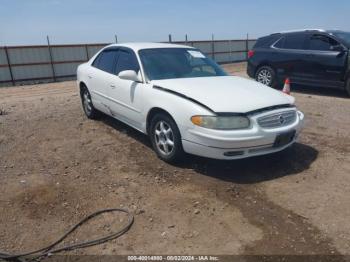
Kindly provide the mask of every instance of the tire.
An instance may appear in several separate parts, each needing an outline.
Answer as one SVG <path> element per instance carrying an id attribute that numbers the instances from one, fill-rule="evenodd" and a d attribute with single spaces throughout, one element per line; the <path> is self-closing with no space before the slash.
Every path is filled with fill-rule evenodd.
<path id="1" fill-rule="evenodd" d="M 100 113 L 97 109 L 95 109 L 92 103 L 91 96 L 88 89 L 85 87 L 84 87 L 81 92 L 81 98 L 83 110 L 86 116 L 90 119 L 97 119 L 99 118 L 101 114 Z"/>
<path id="2" fill-rule="evenodd" d="M 263 66 L 259 68 L 258 68 L 257 72 L 256 70 L 255 79 L 256 81 L 268 86 L 271 87 L 275 88 L 277 85 L 276 73 L 275 73 L 274 69 L 269 66 Z"/>
<path id="3" fill-rule="evenodd" d="M 152 144 L 154 150 L 159 158 L 164 161 L 170 163 L 178 163 L 183 159 L 184 153 L 182 145 L 181 136 L 180 132 L 176 124 L 172 118 L 168 115 L 164 113 L 157 113 L 152 119 L 150 123 L 150 130 L 149 134 Z"/>
<path id="4" fill-rule="evenodd" d="M 350 97 L 350 77 L 348 77 L 346 83 L 345 87 L 345 91 L 346 91 L 349 97 Z"/>

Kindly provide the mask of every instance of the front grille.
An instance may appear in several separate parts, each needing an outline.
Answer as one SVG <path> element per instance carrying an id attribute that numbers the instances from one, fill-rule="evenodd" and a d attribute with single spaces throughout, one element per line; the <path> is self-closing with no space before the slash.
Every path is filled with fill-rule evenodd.
<path id="1" fill-rule="evenodd" d="M 284 111 L 286 112 L 282 112 L 273 114 L 258 118 L 257 122 L 261 127 L 266 128 L 276 128 L 286 126 L 291 124 L 295 122 L 296 121 L 297 113 L 296 111 Z"/>

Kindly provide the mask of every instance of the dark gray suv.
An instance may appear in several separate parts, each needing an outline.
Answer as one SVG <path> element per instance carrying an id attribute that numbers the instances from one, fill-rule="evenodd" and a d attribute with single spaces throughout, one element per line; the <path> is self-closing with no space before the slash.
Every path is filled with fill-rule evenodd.
<path id="1" fill-rule="evenodd" d="M 248 52 L 248 66 L 247 71 L 248 75 L 256 80 L 269 86 L 275 86 L 281 84 L 288 76 L 292 83 L 316 86 L 321 87 L 327 87 L 345 89 L 350 96 L 350 69 L 349 62 L 350 32 L 334 30 L 306 29 L 303 30 L 284 32 L 272 34 L 258 39 L 253 49 Z"/>

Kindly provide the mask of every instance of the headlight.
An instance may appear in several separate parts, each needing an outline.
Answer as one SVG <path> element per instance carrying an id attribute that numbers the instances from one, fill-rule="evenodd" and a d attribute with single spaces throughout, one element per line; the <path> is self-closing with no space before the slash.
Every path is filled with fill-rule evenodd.
<path id="1" fill-rule="evenodd" d="M 242 129 L 248 128 L 250 125 L 250 121 L 247 117 L 243 116 L 192 116 L 191 119 L 192 123 L 199 126 L 206 128 L 213 129 L 225 130 Z"/>

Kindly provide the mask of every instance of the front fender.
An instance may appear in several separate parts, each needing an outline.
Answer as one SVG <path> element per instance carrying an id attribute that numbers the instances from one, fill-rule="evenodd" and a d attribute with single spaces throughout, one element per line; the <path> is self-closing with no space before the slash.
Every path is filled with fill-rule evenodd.
<path id="1" fill-rule="evenodd" d="M 145 106 L 144 111 L 144 124 L 143 128 L 146 132 L 147 128 L 147 117 L 149 113 L 152 109 L 157 108 L 161 109 L 169 113 L 174 120 L 178 127 L 182 137 L 185 136 L 188 129 L 193 128 L 193 124 L 191 121 L 191 117 L 195 115 L 213 115 L 209 108 L 206 108 L 205 105 L 200 105 L 190 100 L 175 94 L 151 87 L 148 96 L 151 98 L 147 100 L 150 102 Z"/>

